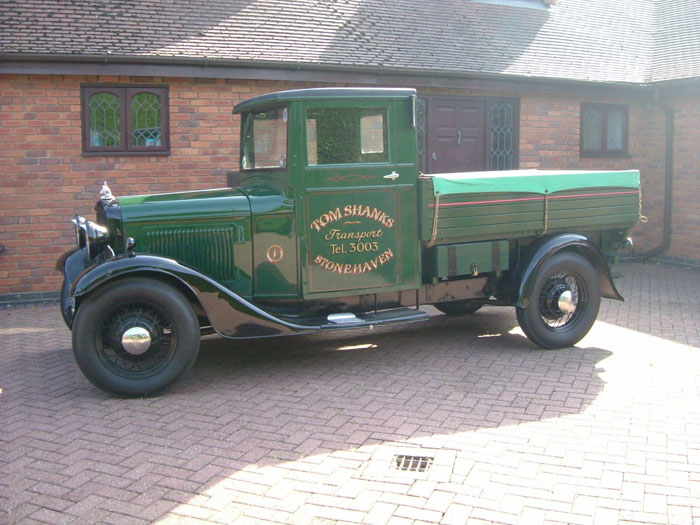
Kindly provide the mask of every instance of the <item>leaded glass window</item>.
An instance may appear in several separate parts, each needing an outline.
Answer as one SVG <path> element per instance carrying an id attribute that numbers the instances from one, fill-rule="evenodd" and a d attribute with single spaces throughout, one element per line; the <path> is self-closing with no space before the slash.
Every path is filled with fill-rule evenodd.
<path id="1" fill-rule="evenodd" d="M 607 115 L 607 131 L 606 148 L 610 151 L 623 151 L 623 146 L 624 130 L 625 118 L 622 111 L 618 110 L 610 110 Z"/>
<path id="2" fill-rule="evenodd" d="M 583 150 L 600 150 L 602 147 L 603 122 L 601 113 L 598 109 L 592 108 L 587 108 L 582 111 L 583 126 L 582 143 Z"/>
<path id="3" fill-rule="evenodd" d="M 580 146 L 582 155 L 605 156 L 623 155 L 627 153 L 628 106 L 613 104 L 603 104 L 581 103 L 581 142 Z"/>
<path id="4" fill-rule="evenodd" d="M 167 154 L 169 149 L 168 109 L 168 87 L 106 86 L 84 86 L 82 90 L 83 98 L 83 119 L 84 153 L 93 155 L 102 154 L 110 155 L 123 154 Z"/>
<path id="5" fill-rule="evenodd" d="M 151 93 L 140 93 L 131 97 L 130 106 L 132 127 L 131 134 L 131 144 L 135 146 L 155 147 L 161 145 L 161 100 L 159 96 Z"/>
<path id="6" fill-rule="evenodd" d="M 420 172 L 427 173 L 427 142 L 426 119 L 426 107 L 427 103 L 425 98 L 419 98 L 416 99 L 416 121 L 417 143 L 418 168 Z"/>
<path id="7" fill-rule="evenodd" d="M 508 170 L 517 168 L 516 161 L 516 110 L 515 103 L 511 101 L 503 101 L 490 104 L 491 137 L 490 170 Z"/>
<path id="8" fill-rule="evenodd" d="M 120 146 L 121 142 L 120 102 L 119 97 L 111 93 L 103 93 L 92 94 L 89 101 L 90 145 L 94 147 L 116 147 Z"/>

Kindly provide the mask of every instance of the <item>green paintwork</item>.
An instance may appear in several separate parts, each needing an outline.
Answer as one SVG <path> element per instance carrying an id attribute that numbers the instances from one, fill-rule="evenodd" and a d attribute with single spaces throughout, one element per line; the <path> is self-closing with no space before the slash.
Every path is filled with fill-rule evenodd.
<path id="1" fill-rule="evenodd" d="M 124 197 L 119 198 L 124 224 L 125 236 L 135 239 L 137 253 L 159 255 L 171 258 L 196 269 L 216 280 L 233 291 L 245 297 L 252 297 L 252 268 L 251 213 L 248 199 L 239 189 L 217 190 Z"/>
<path id="2" fill-rule="evenodd" d="M 286 174 L 277 173 L 268 176 L 268 182 L 247 186 L 245 190 L 251 204 L 252 214 L 253 240 L 254 298 L 298 297 L 298 286 L 298 274 L 296 236 L 296 224 L 294 210 L 293 190 L 285 184 Z"/>
<path id="3" fill-rule="evenodd" d="M 428 279 L 434 277 L 443 278 L 472 275 L 494 271 L 494 266 L 497 262 L 498 270 L 507 270 L 509 266 L 509 241 L 487 241 L 462 244 L 440 245 L 426 251 L 424 259 Z M 494 253 L 498 253 L 498 258 L 494 262 Z"/>
<path id="4" fill-rule="evenodd" d="M 302 126 L 298 131 L 300 195 L 297 201 L 297 214 L 300 230 L 300 261 L 302 266 L 303 294 L 304 298 L 329 297 L 342 293 L 346 295 L 412 289 L 419 287 L 421 271 L 419 251 L 418 224 L 415 213 L 417 206 L 415 187 L 417 180 L 415 129 L 412 122 L 413 92 L 409 90 L 390 90 L 395 96 L 386 98 L 384 90 L 372 90 L 373 97 L 345 98 L 337 100 L 326 98 L 305 98 L 293 115 Z M 375 162 L 323 165 L 312 164 L 307 157 L 307 115 L 321 108 L 341 108 L 387 109 L 387 144 L 383 145 L 387 154 L 386 162 Z M 393 180 L 384 177 L 394 173 L 400 175 Z"/>
<path id="5" fill-rule="evenodd" d="M 493 193 L 465 193 L 440 196 L 439 201 L 437 244 L 477 241 L 499 238 L 522 238 L 542 235 L 545 231 L 545 207 L 547 219 L 546 232 L 581 231 L 607 229 L 629 229 L 638 223 L 640 211 L 639 190 L 634 188 L 616 187 L 604 187 L 597 189 L 570 190 L 558 192 L 545 198 L 542 194 L 505 192 Z M 435 200 L 433 184 L 435 177 L 424 177 L 420 179 L 422 208 L 421 213 L 421 238 L 425 243 L 431 239 L 435 206 Z"/>
<path id="6" fill-rule="evenodd" d="M 393 99 L 405 99 L 416 95 L 416 90 L 408 88 L 313 88 L 311 89 L 304 89 L 274 92 L 255 97 L 242 102 L 235 106 L 233 112 L 240 113 L 263 111 L 272 108 L 305 101 L 316 102 L 325 100 L 334 101 L 341 101 L 344 107 L 358 107 L 357 102 L 363 100 L 386 101 Z"/>
<path id="7" fill-rule="evenodd" d="M 254 164 L 280 167 L 261 169 L 241 169 L 238 188 L 119 198 L 123 216 L 123 237 L 134 237 L 137 253 L 166 256 L 200 271 L 241 296 L 268 305 L 308 304 L 349 296 L 397 293 L 456 277 L 467 278 L 474 273 L 504 272 L 517 266 L 518 242 L 528 243 L 545 231 L 550 232 L 585 232 L 598 240 L 607 253 L 615 253 L 625 233 L 639 218 L 639 172 L 511 172 L 422 176 L 418 175 L 414 116 L 415 90 L 332 88 L 272 93 L 243 102 L 233 109 L 245 119 L 251 113 L 281 109 L 274 120 L 259 114 L 249 130 L 241 129 L 241 143 L 253 151 Z M 436 247 L 425 248 L 431 237 L 437 192 L 441 193 Z M 342 159 L 343 164 L 321 164 L 325 159 Z"/>
<path id="8" fill-rule="evenodd" d="M 444 196 L 454 194 L 494 193 L 498 192 L 515 193 L 534 193 L 541 194 L 572 190 L 615 187 L 639 189 L 640 184 L 639 170 L 613 171 L 560 171 L 518 170 L 506 172 L 482 172 L 443 174 L 432 175 L 433 187 L 435 194 L 439 193 Z"/>

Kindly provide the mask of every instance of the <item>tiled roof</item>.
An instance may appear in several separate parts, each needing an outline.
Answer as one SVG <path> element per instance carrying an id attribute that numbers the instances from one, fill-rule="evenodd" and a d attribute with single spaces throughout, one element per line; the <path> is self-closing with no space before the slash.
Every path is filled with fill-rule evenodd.
<path id="1" fill-rule="evenodd" d="M 131 57 L 171 57 L 273 62 L 308 65 L 383 68 L 431 72 L 528 76 L 558 79 L 640 83 L 677 78 L 700 76 L 700 9 L 698 0 L 558 0 L 549 9 L 532 0 L 533 8 L 465 0 L 208 0 L 193 2 L 186 0 L 102 0 L 98 2 L 72 0 L 0 0 L 0 54 L 17 53 L 64 55 L 107 55 Z"/>
<path id="2" fill-rule="evenodd" d="M 700 76 L 700 0 L 675 0 L 670 2 L 658 1 L 656 24 L 654 39 L 654 53 L 651 68 L 651 78 L 658 81 L 689 77 Z"/>

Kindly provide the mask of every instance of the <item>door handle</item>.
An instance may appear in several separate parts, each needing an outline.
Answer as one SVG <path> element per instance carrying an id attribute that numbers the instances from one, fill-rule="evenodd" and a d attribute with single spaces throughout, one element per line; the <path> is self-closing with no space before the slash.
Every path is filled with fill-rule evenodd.
<path id="1" fill-rule="evenodd" d="M 383 178 L 393 180 L 395 180 L 400 176 L 398 172 L 392 171 L 393 172 L 389 174 L 384 176 Z"/>

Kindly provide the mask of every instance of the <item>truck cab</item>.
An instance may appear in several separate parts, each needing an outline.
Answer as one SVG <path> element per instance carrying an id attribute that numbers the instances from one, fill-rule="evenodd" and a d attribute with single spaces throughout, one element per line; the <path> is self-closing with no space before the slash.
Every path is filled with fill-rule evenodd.
<path id="1" fill-rule="evenodd" d="M 75 217 L 76 247 L 62 255 L 56 266 L 64 275 L 60 310 L 73 334 L 73 353 L 83 373 L 97 386 L 115 395 L 147 395 L 165 390 L 192 366 L 198 354 L 200 334 L 208 330 L 230 339 L 262 338 L 428 320 L 420 305 L 431 304 L 448 315 L 472 314 L 485 304 L 515 307 L 518 320 L 528 338 L 542 348 L 570 347 L 586 335 L 596 318 L 601 297 L 621 300 L 607 268 L 640 216 L 639 172 L 522 171 L 424 175 L 417 168 L 415 111 L 416 91 L 402 88 L 323 88 L 276 92 L 247 100 L 233 108 L 241 117 L 239 169 L 231 188 L 115 198 L 106 183 L 96 208 L 96 221 Z"/>
<path id="2" fill-rule="evenodd" d="M 415 92 L 409 89 L 345 89 L 331 88 L 290 91 L 261 96 L 238 105 L 233 111 L 241 114 L 241 159 L 239 185 L 251 202 L 253 235 L 253 297 L 260 300 L 287 297 L 309 300 L 321 298 L 417 289 L 421 275 L 418 238 L 416 145 L 413 112 Z M 269 204 L 278 199 L 273 209 Z"/>

